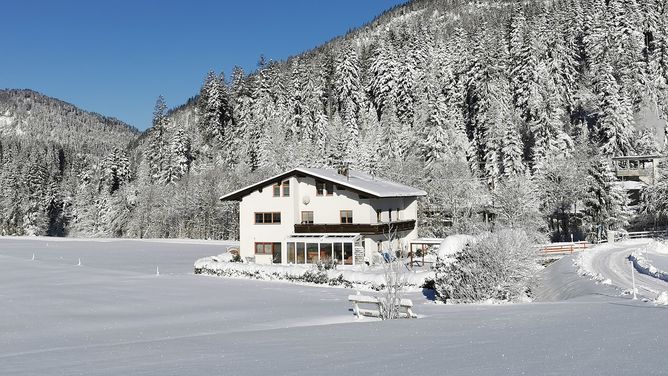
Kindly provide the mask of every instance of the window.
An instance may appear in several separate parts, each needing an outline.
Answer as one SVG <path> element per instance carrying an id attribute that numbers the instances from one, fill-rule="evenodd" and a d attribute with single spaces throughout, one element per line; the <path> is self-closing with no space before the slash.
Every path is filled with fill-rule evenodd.
<path id="1" fill-rule="evenodd" d="M 273 197 L 280 197 L 280 186 L 279 184 L 275 184 L 274 186 L 273 184 Z"/>
<path id="2" fill-rule="evenodd" d="M 382 214 L 382 210 L 378 209 L 376 210 L 377 218 L 377 222 L 379 223 L 381 222 Z"/>
<path id="3" fill-rule="evenodd" d="M 261 242 L 259 243 L 255 243 L 255 255 L 272 255 L 272 263 L 282 263 L 281 247 L 281 243 L 265 243 Z"/>
<path id="4" fill-rule="evenodd" d="M 272 262 L 276 264 L 282 264 L 282 260 L 281 243 L 272 243 Z"/>
<path id="5" fill-rule="evenodd" d="M 282 189 L 283 197 L 289 197 L 290 195 L 290 182 L 287 180 L 282 183 Z"/>
<path id="6" fill-rule="evenodd" d="M 314 264 L 318 261 L 319 252 L 318 251 L 318 243 L 306 243 L 307 263 Z"/>
<path id="7" fill-rule="evenodd" d="M 256 212 L 255 215 L 255 223 L 258 224 L 280 224 L 281 222 L 281 213 L 279 212 L 268 212 L 260 213 Z"/>
<path id="8" fill-rule="evenodd" d="M 341 224 L 349 224 L 353 223 L 353 215 L 352 210 L 341 210 L 340 213 L 340 218 Z"/>
<path id="9" fill-rule="evenodd" d="M 324 195 L 325 185 L 325 183 L 321 181 L 316 181 L 316 194 L 317 196 L 321 196 Z"/>
<path id="10" fill-rule="evenodd" d="M 353 263 L 353 250 L 352 243 L 344 243 L 344 265 L 352 265 Z"/>
<path id="11" fill-rule="evenodd" d="M 333 245 L 334 259 L 340 262 L 343 260 L 343 247 L 342 243 L 334 243 Z"/>
<path id="12" fill-rule="evenodd" d="M 388 217 L 389 215 L 388 221 L 391 222 L 392 220 L 392 210 L 390 209 L 388 209 Z"/>
<path id="13" fill-rule="evenodd" d="M 333 195 L 334 185 L 333 183 L 329 182 L 325 182 L 316 180 L 316 194 L 317 196 L 321 196 L 325 195 L 329 196 Z"/>
<path id="14" fill-rule="evenodd" d="M 305 262 L 305 243 L 296 243 L 296 259 L 298 264 L 304 264 Z"/>
<path id="15" fill-rule="evenodd" d="M 301 223 L 304 224 L 313 224 L 314 222 L 313 211 L 302 211 L 301 214 Z"/>
<path id="16" fill-rule="evenodd" d="M 396 220 L 398 221 L 400 220 L 399 216 L 400 212 L 400 210 L 398 207 L 396 210 Z"/>
<path id="17" fill-rule="evenodd" d="M 332 259 L 332 244 L 330 243 L 321 243 L 320 246 L 320 260 L 323 261 L 327 260 Z"/>

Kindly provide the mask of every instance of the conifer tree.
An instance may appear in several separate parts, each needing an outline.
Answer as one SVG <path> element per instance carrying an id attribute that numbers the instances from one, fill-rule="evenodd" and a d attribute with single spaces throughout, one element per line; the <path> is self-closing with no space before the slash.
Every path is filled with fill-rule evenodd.
<path id="1" fill-rule="evenodd" d="M 159 181 L 165 168 L 165 162 L 167 158 L 166 127 L 168 122 L 167 113 L 167 108 L 163 96 L 159 96 L 155 105 L 153 117 L 152 127 L 149 131 L 149 138 L 147 150 L 147 159 L 149 167 L 148 172 L 152 182 Z"/>
<path id="2" fill-rule="evenodd" d="M 589 168 L 584 199 L 584 207 L 585 219 L 592 229 L 598 227 L 608 230 L 618 230 L 628 224 L 629 213 L 628 204 L 628 197 L 625 191 L 619 184 L 607 161 L 602 158 L 593 162 Z"/>
<path id="3" fill-rule="evenodd" d="M 379 120 L 381 120 L 382 115 L 386 114 L 385 108 L 390 104 L 396 83 L 395 80 L 396 75 L 395 70 L 396 68 L 391 44 L 386 42 L 382 42 L 375 48 L 370 67 L 370 79 L 368 91 L 369 91 L 370 99 L 374 106 Z"/>

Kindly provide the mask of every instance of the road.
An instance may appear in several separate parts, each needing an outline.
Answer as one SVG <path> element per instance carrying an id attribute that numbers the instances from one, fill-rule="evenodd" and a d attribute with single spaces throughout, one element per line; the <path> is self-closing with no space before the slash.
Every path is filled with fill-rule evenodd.
<path id="1" fill-rule="evenodd" d="M 631 264 L 627 258 L 633 251 L 646 249 L 652 241 L 648 239 L 638 239 L 636 240 L 629 240 L 617 243 L 601 245 L 581 254 L 579 260 L 580 265 L 587 271 L 593 274 L 599 274 L 603 280 L 608 280 L 613 285 L 623 289 L 631 291 L 633 282 L 631 272 Z M 649 299 L 655 299 L 657 295 L 663 291 L 668 291 L 668 283 L 659 279 L 638 273 L 634 270 L 635 281 L 638 294 Z"/>

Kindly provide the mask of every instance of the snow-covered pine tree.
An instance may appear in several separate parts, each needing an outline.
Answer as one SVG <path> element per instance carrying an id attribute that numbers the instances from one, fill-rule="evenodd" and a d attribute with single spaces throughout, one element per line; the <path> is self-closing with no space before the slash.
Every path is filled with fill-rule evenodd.
<path id="1" fill-rule="evenodd" d="M 106 188 L 107 192 L 110 194 L 114 194 L 121 186 L 129 181 L 131 177 L 130 164 L 129 160 L 125 152 L 117 148 L 115 148 L 104 160 L 102 164 L 102 170 L 103 168 L 101 179 Z"/>
<path id="2" fill-rule="evenodd" d="M 390 104 L 396 84 L 395 80 L 396 74 L 395 72 L 396 68 L 394 52 L 392 44 L 383 40 L 379 44 L 375 46 L 373 55 L 371 59 L 370 70 L 370 77 L 368 89 L 370 100 L 376 110 L 378 119 L 381 120 L 382 116 L 387 114 L 386 107 Z"/>
<path id="3" fill-rule="evenodd" d="M 585 219 L 591 230 L 590 231 L 596 231 L 597 228 L 608 230 L 617 230 L 622 228 L 627 225 L 630 213 L 628 207 L 628 196 L 614 175 L 607 160 L 602 159 L 595 160 L 589 168 L 586 184 L 587 188 L 583 199 Z"/>
<path id="4" fill-rule="evenodd" d="M 630 139 L 634 121 L 633 117 L 632 106 L 629 99 L 621 92 L 621 88 L 614 75 L 612 66 L 605 60 L 599 64 L 600 69 L 597 73 L 598 77 L 595 88 L 597 93 L 599 109 L 598 124 L 601 140 L 601 152 L 608 156 L 623 155 L 628 155 L 633 152 Z"/>
<path id="5" fill-rule="evenodd" d="M 427 167 L 431 167 L 435 162 L 440 161 L 446 155 L 448 147 L 448 136 L 446 130 L 444 129 L 446 121 L 445 118 L 445 100 L 444 96 L 437 92 L 435 88 L 430 85 L 427 89 L 428 112 L 425 124 L 422 129 L 421 145 L 422 153 L 422 157 Z"/>
<path id="6" fill-rule="evenodd" d="M 234 119 L 231 123 L 226 133 L 226 161 L 230 164 L 239 164 L 246 156 L 247 147 L 245 141 L 248 136 L 249 128 L 253 118 L 253 100 L 249 85 L 250 80 L 246 75 L 241 67 L 237 66 L 233 69 L 231 87 L 231 97 L 232 111 Z"/>
<path id="7" fill-rule="evenodd" d="M 304 131 L 306 120 L 308 113 L 306 106 L 305 96 L 307 95 L 305 91 L 306 87 L 306 82 L 308 78 L 302 65 L 303 64 L 299 58 L 294 58 L 291 63 L 292 68 L 290 77 L 291 83 L 291 92 L 289 100 L 290 114 L 291 115 L 287 126 L 285 130 L 286 136 L 285 134 L 286 139 L 301 139 Z"/>
<path id="8" fill-rule="evenodd" d="M 395 93 L 395 101 L 396 115 L 401 124 L 413 128 L 415 97 L 415 84 L 416 68 L 412 57 L 406 56 L 396 69 L 397 78 L 395 77 L 396 86 Z"/>
<path id="9" fill-rule="evenodd" d="M 168 183 L 176 182 L 189 173 L 191 164 L 193 160 L 191 149 L 191 141 L 182 128 L 178 128 L 172 138 L 170 145 L 170 150 L 171 154 L 169 170 L 170 170 L 170 177 L 167 182 Z"/>
<path id="10" fill-rule="evenodd" d="M 502 141 L 502 150 L 501 148 L 503 172 L 504 177 L 509 178 L 515 176 L 524 175 L 526 168 L 523 161 L 523 145 L 519 131 L 516 125 L 518 121 L 510 121 L 505 125 Z"/>
<path id="11" fill-rule="evenodd" d="M 201 88 L 197 106 L 200 114 L 199 121 L 199 127 L 206 143 L 222 144 L 225 140 L 225 130 L 233 120 L 231 107 L 223 73 L 218 77 L 214 71 L 209 71 Z"/>
<path id="12" fill-rule="evenodd" d="M 154 182 L 160 181 L 162 175 L 165 168 L 165 162 L 167 158 L 166 126 L 168 122 L 167 113 L 167 107 L 163 96 L 159 96 L 156 102 L 153 115 L 152 127 L 149 131 L 146 161 L 149 166 L 148 170 L 151 181 Z"/>

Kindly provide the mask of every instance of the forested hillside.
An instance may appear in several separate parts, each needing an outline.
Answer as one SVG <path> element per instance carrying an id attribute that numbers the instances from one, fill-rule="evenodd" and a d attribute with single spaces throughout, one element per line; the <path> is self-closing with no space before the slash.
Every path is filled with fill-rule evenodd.
<path id="1" fill-rule="evenodd" d="M 156 105 L 153 127 L 140 140 L 127 148 L 127 157 L 109 156 L 111 167 L 90 171 L 92 201 L 74 202 L 69 221 L 72 233 L 97 236 L 233 238 L 236 233 L 236 206 L 217 202 L 219 194 L 293 166 L 333 166 L 348 160 L 354 168 L 427 189 L 429 195 L 421 205 L 422 235 L 440 236 L 453 232 L 478 232 L 493 225 L 530 226 L 550 232 L 555 239 L 592 232 L 598 227 L 617 228 L 626 226 L 630 213 L 624 193 L 616 183 L 606 158 L 615 155 L 663 153 L 668 99 L 668 6 L 665 0 L 568 0 L 549 2 L 476 2 L 470 1 L 415 1 L 388 11 L 367 25 L 301 55 L 279 62 L 261 58 L 255 72 L 208 73 L 198 96 L 182 106 L 168 112 L 161 97 Z M 22 232 L 26 228 L 4 226 L 4 232 Z"/>
<path id="2" fill-rule="evenodd" d="M 97 177 L 110 181 L 110 167 L 114 158 L 123 160 L 117 164 L 125 167 L 129 176 L 130 167 L 125 151 L 130 142 L 137 139 L 140 132 L 118 120 L 81 110 L 72 105 L 29 90 L 0 90 L 0 234 L 45 234 L 59 236 L 67 234 L 68 230 L 77 229 L 77 224 L 70 221 L 75 214 L 80 221 L 88 220 L 83 214 L 88 207 L 95 204 L 95 193 L 101 183 Z"/>

